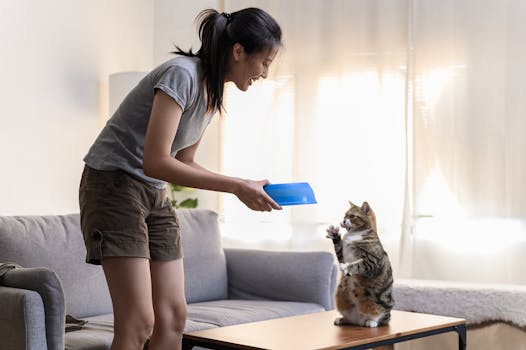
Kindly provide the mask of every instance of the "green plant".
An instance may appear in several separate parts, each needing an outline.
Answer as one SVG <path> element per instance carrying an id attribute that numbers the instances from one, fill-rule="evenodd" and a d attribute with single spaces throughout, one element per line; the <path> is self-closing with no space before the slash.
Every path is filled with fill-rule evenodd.
<path id="1" fill-rule="evenodd" d="M 198 198 L 185 198 L 181 199 L 181 192 L 192 192 L 196 190 L 193 188 L 186 187 L 169 183 L 169 185 L 172 195 L 172 207 L 177 208 L 175 209 L 182 208 L 196 208 L 198 205 Z"/>

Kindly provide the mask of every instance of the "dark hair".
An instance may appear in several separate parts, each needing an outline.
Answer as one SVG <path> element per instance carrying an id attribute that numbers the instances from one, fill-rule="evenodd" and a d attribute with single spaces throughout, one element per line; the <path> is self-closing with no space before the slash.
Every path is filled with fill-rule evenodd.
<path id="1" fill-rule="evenodd" d="M 277 22 L 266 12 L 257 8 L 248 8 L 230 13 L 220 13 L 213 9 L 202 10 L 195 19 L 199 24 L 199 35 L 201 42 L 201 47 L 197 53 L 193 53 L 191 49 L 187 52 L 176 46 L 177 50 L 172 53 L 193 57 L 200 57 L 202 65 L 207 95 L 207 108 L 210 112 L 216 109 L 222 112 L 223 106 L 223 100 L 224 80 L 227 68 L 228 59 L 235 43 L 241 44 L 247 54 L 258 53 L 276 46 L 281 46 L 281 29 Z"/>

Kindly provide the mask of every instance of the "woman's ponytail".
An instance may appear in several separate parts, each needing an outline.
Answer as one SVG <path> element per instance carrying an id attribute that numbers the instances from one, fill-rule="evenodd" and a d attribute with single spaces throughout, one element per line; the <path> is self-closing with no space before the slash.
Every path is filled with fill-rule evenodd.
<path id="1" fill-rule="evenodd" d="M 233 46 L 236 42 L 240 43 L 248 54 L 268 49 L 281 44 L 281 29 L 275 20 L 264 11 L 256 8 L 249 8 L 231 13 L 220 13 L 213 9 L 202 10 L 195 20 L 199 23 L 199 35 L 201 42 L 201 47 L 195 55 L 190 49 L 187 53 L 177 46 L 174 53 L 186 56 L 199 57 L 203 68 L 203 77 L 205 81 L 207 96 L 207 110 L 212 111 L 217 110 L 221 112 L 223 108 L 224 79 L 228 68 L 228 60 Z"/>

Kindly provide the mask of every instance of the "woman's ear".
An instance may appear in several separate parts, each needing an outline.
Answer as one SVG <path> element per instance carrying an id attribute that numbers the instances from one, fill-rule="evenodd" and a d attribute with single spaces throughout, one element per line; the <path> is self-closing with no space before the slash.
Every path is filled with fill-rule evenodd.
<path id="1" fill-rule="evenodd" d="M 232 56 L 234 61 L 236 62 L 240 61 L 242 57 L 245 53 L 244 47 L 239 43 L 236 42 L 233 46 L 232 51 Z"/>

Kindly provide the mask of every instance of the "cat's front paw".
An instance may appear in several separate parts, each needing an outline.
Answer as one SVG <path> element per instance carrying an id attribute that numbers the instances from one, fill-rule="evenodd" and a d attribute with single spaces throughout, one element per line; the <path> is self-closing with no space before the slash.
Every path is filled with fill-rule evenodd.
<path id="1" fill-rule="evenodd" d="M 366 320 L 365 323 L 365 327 L 374 328 L 378 326 L 378 323 L 376 321 L 372 320 Z"/>
<path id="2" fill-rule="evenodd" d="M 341 325 L 345 325 L 349 323 L 342 317 L 339 317 L 334 320 L 334 325 L 340 326 Z"/>
<path id="3" fill-rule="evenodd" d="M 335 239 L 333 238 L 339 237 L 339 228 L 334 226 L 335 225 L 330 225 L 326 230 L 327 234 L 326 237 L 330 239 Z"/>
<path id="4" fill-rule="evenodd" d="M 349 266 L 352 264 L 346 263 L 340 263 L 339 266 L 340 270 L 347 276 L 351 276 L 352 275 L 350 271 Z"/>

